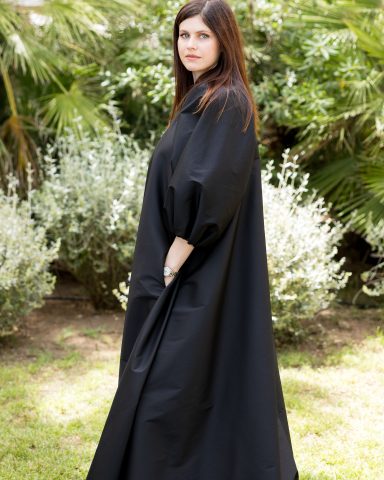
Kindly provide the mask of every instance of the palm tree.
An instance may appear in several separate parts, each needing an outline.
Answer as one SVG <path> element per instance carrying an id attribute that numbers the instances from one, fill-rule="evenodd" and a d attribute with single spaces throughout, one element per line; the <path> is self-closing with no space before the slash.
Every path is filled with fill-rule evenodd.
<path id="1" fill-rule="evenodd" d="M 137 9 L 136 0 L 66 0 L 14 1 L 0 0 L 0 72 L 5 94 L 0 100 L 1 111 L 0 116 L 0 181 L 6 186 L 8 173 L 15 173 L 24 187 L 26 182 L 26 167 L 31 164 L 37 172 L 35 160 L 36 143 L 34 137 L 35 132 L 60 135 L 68 125 L 75 129 L 79 135 L 85 130 L 91 129 L 96 130 L 110 121 L 105 110 L 106 98 L 95 78 L 100 67 L 108 61 L 107 48 L 113 50 L 111 39 L 114 29 L 127 27 L 133 8 Z"/>
<path id="2" fill-rule="evenodd" d="M 356 230 L 364 234 L 368 217 L 376 224 L 384 215 L 384 44 L 382 33 L 384 29 L 384 16 L 383 3 L 379 0 L 337 0 L 333 2 L 301 0 L 289 3 L 291 11 L 286 21 L 286 28 L 299 29 L 302 45 L 297 45 L 296 50 L 281 55 L 282 60 L 302 75 L 301 79 L 305 85 L 305 75 L 309 79 L 310 85 L 306 84 L 307 98 L 300 99 L 307 109 L 307 113 L 296 116 L 292 126 L 299 129 L 299 143 L 291 150 L 292 155 L 299 154 L 303 162 L 313 167 L 312 186 L 316 188 L 332 202 L 339 217 L 352 221 Z M 324 73 L 316 66 L 316 62 L 322 62 Z"/>
<path id="3" fill-rule="evenodd" d="M 310 174 L 310 185 L 333 204 L 333 213 L 346 222 L 352 220 L 351 227 L 365 236 L 369 227 L 367 220 L 370 216 L 375 223 L 384 216 L 384 52 L 384 13 L 382 0 L 270 0 L 243 15 L 249 47 L 249 60 L 254 81 L 255 96 L 262 107 L 264 145 L 271 146 L 272 154 L 280 157 L 280 149 L 291 146 L 291 157 L 296 156 Z M 249 16 L 256 33 L 249 26 Z"/>

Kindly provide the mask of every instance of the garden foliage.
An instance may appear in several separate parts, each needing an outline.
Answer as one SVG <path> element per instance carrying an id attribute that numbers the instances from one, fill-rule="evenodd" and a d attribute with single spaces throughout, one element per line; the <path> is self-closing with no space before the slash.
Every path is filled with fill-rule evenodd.
<path id="1" fill-rule="evenodd" d="M 304 333 L 302 320 L 311 320 L 318 311 L 329 306 L 334 299 L 338 290 L 344 287 L 350 274 L 342 269 L 345 258 L 337 259 L 338 246 L 346 229 L 331 218 L 324 200 L 313 192 L 308 191 L 308 174 L 299 175 L 297 162 L 288 160 L 289 151 L 283 153 L 283 162 L 280 170 L 276 173 L 271 161 L 262 174 L 265 224 L 270 282 L 272 310 L 275 331 L 277 336 L 293 339 L 301 337 Z M 278 181 L 276 185 L 274 179 L 275 173 Z"/>
<path id="2" fill-rule="evenodd" d="M 11 333 L 16 329 L 21 318 L 33 309 L 43 304 L 44 296 L 50 294 L 55 284 L 55 278 L 48 270 L 51 262 L 56 258 L 59 246 L 59 241 L 55 241 L 51 245 L 47 245 L 46 231 L 43 225 L 37 225 L 32 216 L 31 204 L 29 200 L 20 201 L 18 197 L 12 189 L 7 194 L 0 189 L 0 336 Z M 9 183 L 12 188 L 13 183 Z"/>
<path id="3" fill-rule="evenodd" d="M 85 133 L 80 141 L 71 131 L 48 146 L 41 160 L 45 175 L 45 179 L 40 189 L 34 192 L 33 199 L 35 214 L 43 224 L 47 226 L 49 237 L 56 239 L 61 239 L 60 260 L 65 269 L 69 271 L 84 285 L 95 305 L 99 307 L 113 307 L 117 303 L 111 291 L 122 281 L 126 279 L 131 265 L 149 155 L 147 150 L 140 149 L 131 137 L 121 134 L 116 126 L 115 131 L 107 131 L 95 138 Z"/>
<path id="4" fill-rule="evenodd" d="M 361 277 L 364 283 L 361 290 L 368 295 L 377 297 L 384 295 L 384 219 L 382 219 L 377 223 L 373 223 L 370 218 L 367 223 L 368 228 L 367 241 L 371 244 L 373 251 L 373 256 L 378 258 L 377 264 L 370 270 L 362 273 Z"/>

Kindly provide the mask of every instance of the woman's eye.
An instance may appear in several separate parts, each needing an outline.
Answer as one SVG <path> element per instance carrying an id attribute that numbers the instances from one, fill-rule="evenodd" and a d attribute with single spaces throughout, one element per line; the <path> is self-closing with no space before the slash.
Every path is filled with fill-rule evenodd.
<path id="1" fill-rule="evenodd" d="M 181 33 L 180 36 L 182 38 L 187 38 L 189 34 L 185 33 Z M 200 35 L 200 37 L 205 38 L 209 38 L 209 35 L 208 35 L 204 33 Z"/>

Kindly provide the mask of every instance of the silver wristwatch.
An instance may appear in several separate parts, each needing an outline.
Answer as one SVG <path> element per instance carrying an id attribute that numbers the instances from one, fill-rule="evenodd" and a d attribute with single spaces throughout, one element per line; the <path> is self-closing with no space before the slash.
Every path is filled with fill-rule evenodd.
<path id="1" fill-rule="evenodd" d="M 164 266 L 164 276 L 170 276 L 172 277 L 177 275 L 179 273 L 175 271 L 170 267 L 168 266 Z"/>

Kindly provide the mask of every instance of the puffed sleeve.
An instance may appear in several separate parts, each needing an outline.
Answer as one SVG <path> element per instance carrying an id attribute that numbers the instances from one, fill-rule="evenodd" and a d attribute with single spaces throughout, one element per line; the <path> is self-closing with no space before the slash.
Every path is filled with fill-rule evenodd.
<path id="1" fill-rule="evenodd" d="M 217 241 L 233 217 L 245 193 L 255 156 L 257 141 L 253 126 L 253 117 L 245 133 L 241 131 L 244 125 L 244 120 L 239 101 L 231 90 L 226 100 L 226 95 L 220 95 L 201 114 L 180 155 L 175 168 L 170 177 L 163 205 L 168 224 L 172 234 L 183 238 L 196 247 L 210 245 Z M 218 114 L 224 106 L 223 112 L 217 121 Z"/>

